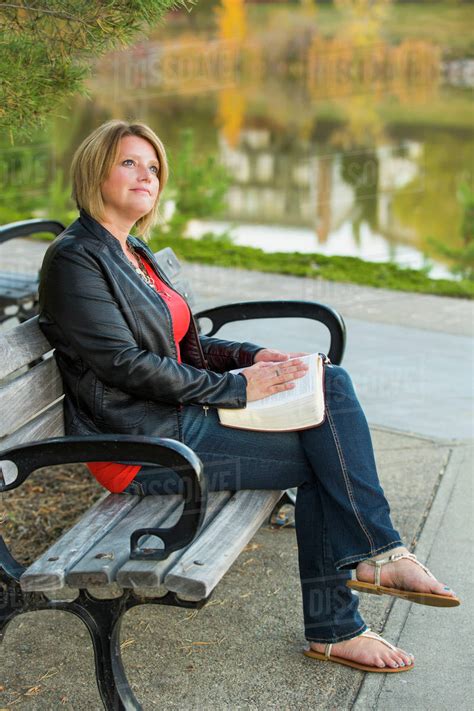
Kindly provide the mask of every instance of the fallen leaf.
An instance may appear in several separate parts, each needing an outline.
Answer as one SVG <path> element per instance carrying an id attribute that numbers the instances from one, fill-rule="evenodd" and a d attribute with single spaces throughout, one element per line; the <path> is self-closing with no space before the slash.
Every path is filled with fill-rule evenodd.
<path id="1" fill-rule="evenodd" d="M 30 688 L 25 692 L 25 696 L 33 696 L 39 694 L 41 691 L 41 686 L 39 685 L 37 685 Z"/>
<path id="2" fill-rule="evenodd" d="M 132 639 L 128 639 L 130 640 L 126 640 L 120 644 L 120 649 L 122 650 L 129 646 L 134 644 L 136 640 Z"/>
<path id="3" fill-rule="evenodd" d="M 253 551 L 258 549 L 258 548 L 262 547 L 262 544 L 254 543 L 248 543 L 243 550 L 243 552 L 249 551 Z"/>
<path id="4" fill-rule="evenodd" d="M 248 564 L 252 562 L 255 562 L 256 560 L 255 558 L 251 558 L 247 560 L 242 563 L 242 566 L 246 566 Z"/>

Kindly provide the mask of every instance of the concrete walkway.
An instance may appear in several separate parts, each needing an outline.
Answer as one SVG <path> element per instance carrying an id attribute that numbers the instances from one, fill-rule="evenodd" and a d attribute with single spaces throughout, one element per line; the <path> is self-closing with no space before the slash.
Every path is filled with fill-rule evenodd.
<path id="1" fill-rule="evenodd" d="M 460 607 L 447 610 L 408 604 L 385 597 L 361 596 L 361 609 L 372 628 L 416 655 L 416 670 L 402 675 L 367 675 L 339 666 L 314 663 L 301 656 L 302 633 L 294 531 L 263 527 L 215 591 L 212 602 L 194 617 L 181 610 L 145 607 L 133 610 L 125 621 L 122 635 L 127 672 L 144 709 L 356 709 L 471 709 L 473 701 L 472 649 L 472 539 L 473 535 L 472 456 L 473 415 L 472 380 L 473 308 L 467 301 L 197 265 L 186 265 L 185 271 L 199 297 L 199 307 L 245 299 L 310 299 L 328 303 L 342 312 L 348 326 L 348 345 L 344 365 L 350 370 L 371 425 L 381 481 L 391 505 L 394 522 L 405 540 L 439 577 L 452 585 L 464 603 Z M 91 652 L 79 623 L 63 614 L 37 614 L 17 619 L 7 630 L 2 665 L 6 690 L 0 698 L 5 707 L 17 698 L 19 709 L 101 709 L 94 685 Z M 323 330 L 275 322 L 245 324 L 221 333 L 282 348 L 325 350 Z M 14 266 L 19 271 L 36 268 L 41 256 L 36 242 L 33 250 L 23 248 L 19 239 Z M 28 693 L 36 685 L 39 691 Z"/>
<path id="2" fill-rule="evenodd" d="M 415 549 L 421 560 L 427 562 L 440 578 L 451 584 L 464 602 L 459 608 L 445 610 L 395 601 L 385 627 L 389 639 L 419 656 L 415 673 L 405 676 L 366 675 L 355 705 L 356 709 L 469 709 L 474 701 L 474 679 L 470 655 L 474 625 L 472 554 L 474 538 L 473 459 L 472 439 L 474 433 L 473 386 L 473 306 L 464 300 L 403 293 L 342 284 L 307 284 L 310 280 L 272 275 L 255 275 L 237 270 L 222 270 L 205 266 L 187 265 L 189 276 L 206 305 L 216 298 L 216 285 L 224 278 L 227 288 L 219 296 L 227 301 L 238 300 L 244 292 L 247 298 L 313 298 L 330 304 L 343 313 L 348 329 L 348 343 L 343 365 L 351 372 L 370 425 L 458 444 L 450 450 L 448 463 L 440 479 Z M 254 324 L 249 328 L 248 339 L 285 348 L 308 349 L 308 333 L 298 323 L 284 328 L 269 321 L 267 328 Z M 411 485 L 408 467 L 396 495 L 404 498 Z M 415 451 L 407 448 L 407 465 Z M 428 637 L 435 629 L 434 640 Z"/>

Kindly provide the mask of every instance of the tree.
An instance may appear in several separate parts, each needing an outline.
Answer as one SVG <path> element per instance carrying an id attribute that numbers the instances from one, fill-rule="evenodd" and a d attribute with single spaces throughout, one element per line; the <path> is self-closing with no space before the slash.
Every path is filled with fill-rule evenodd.
<path id="1" fill-rule="evenodd" d="M 8 132 L 11 138 L 27 133 L 41 125 L 63 97 L 80 92 L 85 93 L 84 82 L 91 70 L 94 59 L 115 48 L 129 45 L 142 33 L 156 25 L 167 11 L 181 7 L 187 9 L 197 0 L 109 0 L 102 2 L 87 0 L 14 0 L 10 2 L 0 2 L 0 130 Z"/>

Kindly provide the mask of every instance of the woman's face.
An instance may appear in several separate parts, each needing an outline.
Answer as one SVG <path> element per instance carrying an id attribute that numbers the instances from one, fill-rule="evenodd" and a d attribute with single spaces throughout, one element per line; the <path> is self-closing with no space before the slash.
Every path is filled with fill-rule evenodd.
<path id="1" fill-rule="evenodd" d="M 135 136 L 127 136 L 121 139 L 117 157 L 108 176 L 102 185 L 101 190 L 105 211 L 105 216 L 108 221 L 121 220 L 126 220 L 134 223 L 149 212 L 154 206 L 158 196 L 159 188 L 159 162 L 154 147 L 145 139 Z"/>

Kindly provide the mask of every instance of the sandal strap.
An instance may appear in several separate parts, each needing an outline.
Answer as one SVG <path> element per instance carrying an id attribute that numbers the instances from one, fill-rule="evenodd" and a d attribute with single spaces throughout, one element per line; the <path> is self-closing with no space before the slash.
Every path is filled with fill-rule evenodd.
<path id="1" fill-rule="evenodd" d="M 380 586 L 381 584 L 381 568 L 385 565 L 403 559 L 407 559 L 413 562 L 423 569 L 426 574 L 433 579 L 435 579 L 435 577 L 427 567 L 418 560 L 414 554 L 410 553 L 397 553 L 399 554 L 394 554 L 382 559 L 377 560 L 367 559 L 363 562 L 375 567 L 375 577 L 374 581 L 375 585 Z"/>
<path id="2" fill-rule="evenodd" d="M 383 638 L 377 633 L 373 632 L 370 628 L 368 628 L 358 636 L 365 636 L 380 642 L 382 643 L 393 651 L 397 651 L 397 648 L 389 642 Z M 333 643 L 329 643 L 325 645 L 324 654 L 325 658 L 329 660 L 332 651 Z"/>
<path id="3" fill-rule="evenodd" d="M 382 643 L 393 651 L 397 651 L 397 648 L 378 634 L 374 632 L 369 629 L 368 629 L 363 632 L 361 636 L 365 636 L 380 642 Z"/>

